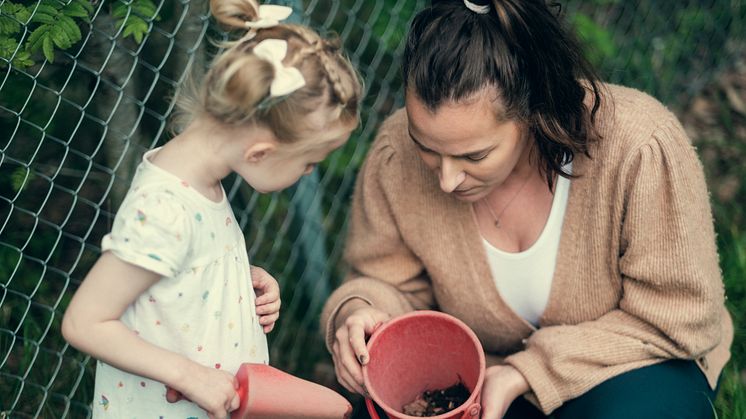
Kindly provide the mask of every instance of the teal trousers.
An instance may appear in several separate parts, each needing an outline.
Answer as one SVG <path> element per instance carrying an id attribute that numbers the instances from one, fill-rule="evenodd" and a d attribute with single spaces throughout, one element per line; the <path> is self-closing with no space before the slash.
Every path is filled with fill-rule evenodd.
<path id="1" fill-rule="evenodd" d="M 577 398 L 567 401 L 549 416 L 543 415 L 541 411 L 522 397 L 516 400 L 510 407 L 503 419 L 537 419 L 542 418 L 569 419 L 710 419 L 714 417 L 714 402 L 717 391 L 710 388 L 704 375 L 693 361 L 679 360 L 670 360 L 662 363 L 630 371 L 603 382 Z"/>

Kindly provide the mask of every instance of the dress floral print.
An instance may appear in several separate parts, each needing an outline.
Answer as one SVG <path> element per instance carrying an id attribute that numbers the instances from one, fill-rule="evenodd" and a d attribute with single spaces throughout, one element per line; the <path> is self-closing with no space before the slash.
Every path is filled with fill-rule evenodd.
<path id="1" fill-rule="evenodd" d="M 128 193 L 116 216 L 112 230 L 102 241 L 102 251 L 110 251 L 122 260 L 160 274 L 164 277 L 145 292 L 126 310 L 121 319 L 132 331 L 151 343 L 183 355 L 201 364 L 235 373 L 242 362 L 268 363 L 267 342 L 255 312 L 255 296 L 251 283 L 250 268 L 243 234 L 225 197 L 220 203 L 209 200 L 180 179 L 148 162 L 157 149 L 145 154 Z M 95 394 L 92 406 L 94 418 L 157 418 L 170 419 L 207 418 L 206 412 L 194 404 L 186 401 L 170 404 L 165 399 L 166 388 L 163 384 L 119 370 L 102 362 L 97 362 Z"/>

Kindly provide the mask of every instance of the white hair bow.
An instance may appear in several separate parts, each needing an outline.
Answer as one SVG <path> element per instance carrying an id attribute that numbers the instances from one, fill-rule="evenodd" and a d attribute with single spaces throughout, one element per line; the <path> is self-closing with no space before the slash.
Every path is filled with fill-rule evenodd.
<path id="1" fill-rule="evenodd" d="M 249 28 L 258 29 L 272 27 L 278 25 L 283 20 L 287 19 L 292 13 L 292 8 L 286 6 L 274 5 L 259 5 L 258 16 L 258 20 L 245 22 L 245 26 Z"/>
<path id="2" fill-rule="evenodd" d="M 279 39 L 265 39 L 257 44 L 253 49 L 253 53 L 259 57 L 271 63 L 274 69 L 274 78 L 271 84 L 270 91 L 270 96 L 275 97 L 287 95 L 302 87 L 306 84 L 304 77 L 297 68 L 290 66 L 285 66 L 282 62 L 286 56 L 287 52 L 287 41 Z"/>

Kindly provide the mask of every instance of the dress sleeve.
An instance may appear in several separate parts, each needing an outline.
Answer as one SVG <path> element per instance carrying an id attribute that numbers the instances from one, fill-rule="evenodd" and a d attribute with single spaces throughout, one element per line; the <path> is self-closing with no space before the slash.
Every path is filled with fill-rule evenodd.
<path id="1" fill-rule="evenodd" d="M 435 304 L 430 281 L 420 260 L 412 251 L 402 237 L 397 221 L 396 191 L 401 190 L 393 184 L 401 181 L 402 168 L 398 161 L 399 157 L 386 138 L 379 138 L 370 150 L 358 176 L 351 209 L 349 230 L 345 250 L 345 258 L 350 270 L 343 283 L 330 297 L 325 304 L 321 318 L 322 330 L 326 330 L 326 342 L 329 349 L 333 342 L 336 317 L 342 305 L 351 299 L 359 299 L 395 317 L 413 310 L 433 308 Z"/>
<path id="2" fill-rule="evenodd" d="M 121 206 L 115 218 L 112 231 L 103 238 L 101 251 L 110 251 L 119 258 L 124 261 L 167 277 L 173 276 L 183 269 L 190 253 L 191 224 L 190 217 L 199 217 L 201 214 L 190 214 L 185 206 L 176 199 L 174 195 L 166 191 L 154 191 L 140 190 L 129 194 Z"/>
<path id="3" fill-rule="evenodd" d="M 621 229 L 621 253 L 619 259 L 623 295 L 617 308 L 595 320 L 575 325 L 548 326 L 538 330 L 527 340 L 525 349 L 506 358 L 506 362 L 520 371 L 528 381 L 532 391 L 528 395 L 548 414 L 565 401 L 574 398 L 607 379 L 626 371 L 673 358 L 698 360 L 720 343 L 724 298 L 724 291 L 720 274 L 711 211 L 701 163 L 678 122 L 672 121 L 656 132 L 649 141 L 631 152 L 623 165 L 619 186 L 624 190 L 625 212 Z"/>

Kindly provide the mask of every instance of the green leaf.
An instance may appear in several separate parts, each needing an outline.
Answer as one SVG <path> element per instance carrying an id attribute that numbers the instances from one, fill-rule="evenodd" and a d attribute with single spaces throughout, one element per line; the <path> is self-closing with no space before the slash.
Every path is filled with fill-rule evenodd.
<path id="1" fill-rule="evenodd" d="M 91 1 L 89 0 L 74 0 L 70 3 L 78 4 L 87 10 L 88 14 L 90 15 L 94 12 L 94 7 Z"/>
<path id="2" fill-rule="evenodd" d="M 45 38 L 46 38 L 47 34 L 50 29 L 50 25 L 45 24 L 38 27 L 30 34 L 26 41 L 26 49 L 32 53 L 40 49 Z"/>
<path id="3" fill-rule="evenodd" d="M 130 12 L 130 7 L 122 2 L 118 2 L 113 5 L 112 12 L 112 16 L 116 18 L 121 20 L 127 18 Z"/>
<path id="4" fill-rule="evenodd" d="M 0 15 L 0 34 L 14 34 L 19 32 L 21 28 L 21 24 L 19 22 L 12 18 L 4 15 Z"/>
<path id="5" fill-rule="evenodd" d="M 23 167 L 19 167 L 11 173 L 11 184 L 15 193 L 19 192 L 29 184 L 35 177 L 33 173 L 27 168 Z"/>
<path id="6" fill-rule="evenodd" d="M 72 45 L 72 41 L 61 25 L 56 25 L 51 28 L 49 33 L 51 38 L 56 46 L 61 49 L 67 49 Z"/>
<path id="7" fill-rule="evenodd" d="M 41 0 L 41 2 L 40 6 L 47 8 L 51 8 L 56 10 L 60 10 L 67 2 L 63 0 Z"/>
<path id="8" fill-rule="evenodd" d="M 31 17 L 31 11 L 26 7 L 19 5 L 18 4 L 18 8 L 15 12 L 14 15 L 17 20 L 25 24 L 28 23 Z"/>
<path id="9" fill-rule="evenodd" d="M 50 63 L 54 63 L 54 46 L 53 41 L 51 36 L 45 36 L 42 43 L 42 50 L 45 57 Z"/>
<path id="10" fill-rule="evenodd" d="M 59 13 L 59 7 L 54 7 L 60 4 L 55 2 L 53 3 L 43 1 L 42 3 L 35 8 L 31 6 L 30 10 L 33 14 L 32 17 L 39 13 L 54 16 Z"/>
<path id="11" fill-rule="evenodd" d="M 149 24 L 141 18 L 137 16 L 131 15 L 127 20 L 122 36 L 124 38 L 131 35 L 139 45 L 150 30 Z"/>
<path id="12" fill-rule="evenodd" d="M 71 41 L 71 45 L 75 43 L 82 39 L 82 35 L 78 26 L 75 21 L 71 18 L 65 15 L 61 16 L 57 25 L 63 29 Z"/>
<path id="13" fill-rule="evenodd" d="M 151 20 L 156 18 L 157 11 L 157 7 L 152 1 L 148 0 L 138 0 L 134 1 L 131 7 L 134 13 L 138 15 L 147 19 Z"/>
<path id="14" fill-rule="evenodd" d="M 36 12 L 33 16 L 31 21 L 35 23 L 50 24 L 50 25 L 55 23 L 56 19 L 56 14 L 53 15 L 40 12 Z"/>
<path id="15" fill-rule="evenodd" d="M 66 7 L 62 9 L 62 13 L 66 16 L 73 17 L 88 18 L 89 14 L 87 10 L 81 5 L 79 3 L 71 2 Z"/>
<path id="16" fill-rule="evenodd" d="M 22 68 L 30 67 L 34 64 L 34 60 L 31 59 L 31 54 L 27 51 L 19 51 L 13 59 L 13 65 L 17 67 Z"/>
<path id="17" fill-rule="evenodd" d="M 12 62 L 14 66 L 16 66 L 20 68 L 24 68 L 29 67 L 34 65 L 34 61 L 31 58 L 31 54 L 27 51 L 19 51 L 16 55 Z"/>
<path id="18" fill-rule="evenodd" d="M 9 60 L 16 50 L 18 46 L 18 42 L 14 38 L 10 38 L 5 36 L 0 36 L 0 57 L 5 58 L 3 59 Z"/>

